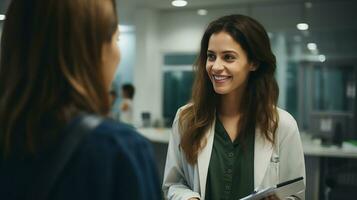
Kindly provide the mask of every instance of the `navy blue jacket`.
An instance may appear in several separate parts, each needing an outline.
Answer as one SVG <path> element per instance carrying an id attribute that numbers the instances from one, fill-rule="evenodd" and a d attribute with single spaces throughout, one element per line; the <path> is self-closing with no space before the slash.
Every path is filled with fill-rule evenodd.
<path id="1" fill-rule="evenodd" d="M 59 178 L 54 186 L 49 199 L 54 200 L 77 200 L 86 199 L 90 200 L 94 199 L 107 200 L 118 199 L 129 200 L 153 200 L 162 199 L 156 166 L 154 162 L 153 151 L 148 141 L 141 136 L 132 128 L 128 126 L 107 120 L 104 120 L 94 131 L 84 138 L 79 147 L 65 167 Z M 30 186 L 36 178 L 36 172 L 47 169 L 43 164 L 51 153 L 39 157 L 23 159 L 8 159 L 6 160 L 0 159 L 0 199 L 8 200 L 25 199 Z M 73 121 L 69 126 L 73 125 Z"/>

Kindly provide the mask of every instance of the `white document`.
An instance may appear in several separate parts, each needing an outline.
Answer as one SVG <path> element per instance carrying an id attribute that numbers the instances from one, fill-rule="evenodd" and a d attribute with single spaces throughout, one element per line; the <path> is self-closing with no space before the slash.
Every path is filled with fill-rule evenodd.
<path id="1" fill-rule="evenodd" d="M 290 196 L 295 195 L 303 191 L 305 188 L 303 177 L 299 177 L 299 178 L 294 179 L 281 183 L 277 184 L 277 185 L 272 187 L 257 191 L 252 194 L 240 199 L 241 200 L 259 200 L 265 197 L 267 197 L 271 195 L 275 195 L 280 199 L 284 199 Z"/>

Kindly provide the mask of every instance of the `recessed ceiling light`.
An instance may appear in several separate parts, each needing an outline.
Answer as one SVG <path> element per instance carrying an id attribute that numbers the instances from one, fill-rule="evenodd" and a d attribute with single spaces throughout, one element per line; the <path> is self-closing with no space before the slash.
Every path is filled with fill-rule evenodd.
<path id="1" fill-rule="evenodd" d="M 177 7 L 183 7 L 187 5 L 187 1 L 185 0 L 174 0 L 170 3 L 174 6 Z"/>
<path id="2" fill-rule="evenodd" d="M 197 12 L 197 14 L 202 16 L 207 15 L 208 11 L 205 9 L 199 9 Z"/>
<path id="3" fill-rule="evenodd" d="M 308 43 L 307 46 L 308 49 L 312 51 L 317 49 L 317 47 L 316 43 Z"/>
<path id="4" fill-rule="evenodd" d="M 1 21 L 5 20 L 6 16 L 2 14 L 0 14 L 0 21 Z"/>
<path id="5" fill-rule="evenodd" d="M 308 30 L 309 26 L 307 23 L 298 23 L 297 25 L 297 29 L 300 30 Z"/>
<path id="6" fill-rule="evenodd" d="M 318 56 L 319 61 L 321 62 L 325 62 L 326 58 L 326 56 L 321 54 L 321 55 Z"/>

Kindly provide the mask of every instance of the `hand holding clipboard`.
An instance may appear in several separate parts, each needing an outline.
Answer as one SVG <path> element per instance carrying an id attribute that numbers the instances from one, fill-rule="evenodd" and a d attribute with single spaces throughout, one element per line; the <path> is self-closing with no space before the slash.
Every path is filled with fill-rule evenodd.
<path id="1" fill-rule="evenodd" d="M 275 186 L 274 186 L 257 191 L 245 197 L 240 199 L 241 200 L 258 200 L 274 195 L 281 199 L 284 199 L 289 196 L 292 196 L 299 193 L 305 189 L 305 185 L 303 180 L 303 176 L 298 178 L 294 179 L 280 183 Z"/>

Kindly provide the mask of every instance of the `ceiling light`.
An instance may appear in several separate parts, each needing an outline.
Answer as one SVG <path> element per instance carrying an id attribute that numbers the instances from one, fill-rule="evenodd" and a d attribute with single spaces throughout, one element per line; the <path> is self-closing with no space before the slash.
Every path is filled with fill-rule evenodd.
<path id="1" fill-rule="evenodd" d="M 5 20 L 6 16 L 2 14 L 0 14 L 0 21 L 1 21 Z"/>
<path id="2" fill-rule="evenodd" d="M 174 6 L 177 7 L 183 7 L 187 5 L 187 1 L 185 0 L 174 0 L 170 3 Z"/>
<path id="3" fill-rule="evenodd" d="M 297 25 L 297 29 L 300 30 L 308 30 L 309 26 L 307 23 L 298 23 Z"/>
<path id="4" fill-rule="evenodd" d="M 197 12 L 197 14 L 202 16 L 207 15 L 208 11 L 205 9 L 199 9 Z"/>
<path id="5" fill-rule="evenodd" d="M 321 54 L 321 55 L 318 56 L 319 61 L 321 62 L 325 62 L 326 58 L 326 56 Z"/>
<path id="6" fill-rule="evenodd" d="M 307 46 L 308 49 L 312 51 L 317 49 L 317 47 L 316 43 L 308 43 Z"/>

